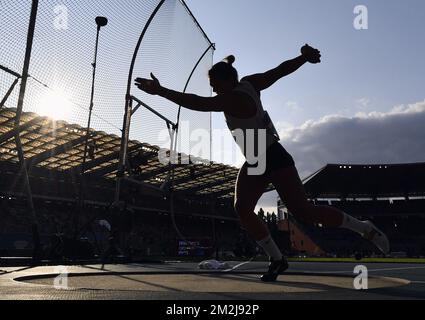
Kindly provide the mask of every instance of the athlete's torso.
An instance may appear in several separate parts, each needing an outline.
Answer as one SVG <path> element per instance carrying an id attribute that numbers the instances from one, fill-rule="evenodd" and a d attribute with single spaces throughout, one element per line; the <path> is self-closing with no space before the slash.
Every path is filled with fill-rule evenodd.
<path id="1" fill-rule="evenodd" d="M 238 92 L 248 95 L 251 98 L 255 105 L 256 111 L 254 116 L 247 118 L 241 118 L 235 117 L 229 114 L 225 114 L 227 125 L 234 137 L 236 142 L 239 146 L 246 157 L 248 152 L 253 152 L 249 150 L 255 150 L 255 154 L 259 155 L 267 150 L 274 143 L 279 140 L 279 138 L 276 131 L 271 129 L 273 125 L 268 117 L 268 115 L 264 110 L 261 100 L 260 95 L 249 81 L 241 81 L 233 91 Z M 265 136 L 265 145 L 261 145 L 261 149 L 258 149 L 258 144 L 262 142 L 257 137 L 261 137 L 260 130 Z M 242 140 L 239 135 L 244 135 Z"/>

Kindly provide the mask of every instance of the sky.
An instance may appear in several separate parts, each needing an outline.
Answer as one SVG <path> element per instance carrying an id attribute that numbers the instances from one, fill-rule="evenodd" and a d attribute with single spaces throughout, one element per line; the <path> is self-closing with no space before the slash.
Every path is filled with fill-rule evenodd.
<path id="1" fill-rule="evenodd" d="M 110 22 L 100 30 L 93 115 L 91 128 L 120 136 L 123 122 L 125 101 L 130 67 L 137 43 L 148 20 L 160 0 L 94 0 L 44 0 L 39 3 L 30 68 L 31 77 L 28 83 L 24 106 L 24 110 L 87 127 L 89 109 L 97 26 L 95 22 L 95 16 L 106 16 Z M 195 63 L 210 44 L 206 40 L 179 0 L 167 0 L 147 30 L 137 54 L 132 77 L 148 77 L 152 71 L 165 86 L 182 91 Z M 21 71 L 25 51 L 31 0 L 0 0 L 0 64 L 16 71 Z M 170 137 L 164 121 L 142 108 L 132 117 L 130 139 L 161 146 L 161 132 Z M 131 86 L 131 93 L 172 121 L 177 122 L 178 106 L 161 98 L 150 96 Z M 211 89 L 206 76 L 212 62 L 208 54 L 196 71 L 188 88 L 202 95 L 211 95 Z M 209 128 L 211 115 L 184 111 L 181 116 L 182 121 L 190 120 L 192 129 Z M 0 70 L 0 97 L 4 96 L 15 78 Z M 18 90 L 14 91 L 6 106 L 16 106 Z M 37 82 L 35 78 L 46 84 L 49 89 Z"/>
<path id="2" fill-rule="evenodd" d="M 265 71 L 297 56 L 301 47 L 306 43 L 321 50 L 323 63 L 319 65 L 307 65 L 294 74 L 284 79 L 263 93 L 263 104 L 270 114 L 281 134 L 281 142 L 294 157 L 301 177 L 305 177 L 330 163 L 364 164 L 425 162 L 425 59 L 425 2 L 420 0 L 370 0 L 354 1 L 324 0 L 320 1 L 302 0 L 295 1 L 283 0 L 186 0 L 188 5 L 216 46 L 215 62 L 233 53 L 237 59 L 235 65 L 241 76 Z M 359 14 L 353 10 L 360 4 L 367 8 L 367 29 L 356 30 L 354 23 Z M 260 199 L 259 206 L 275 212 L 277 193 L 272 192 Z M 226 126 L 222 115 L 215 114 L 213 124 L 214 128 L 222 128 Z"/>

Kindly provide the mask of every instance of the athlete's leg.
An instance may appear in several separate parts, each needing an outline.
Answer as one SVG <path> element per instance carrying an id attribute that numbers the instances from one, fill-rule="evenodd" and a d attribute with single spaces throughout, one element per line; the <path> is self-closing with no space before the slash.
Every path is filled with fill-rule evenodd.
<path id="1" fill-rule="evenodd" d="M 272 183 L 276 188 L 281 198 L 285 203 L 288 209 L 296 218 L 305 223 L 312 224 L 320 223 L 326 227 L 339 227 L 343 222 L 344 217 L 342 212 L 334 208 L 325 206 L 315 206 L 308 201 L 304 187 L 297 171 L 296 167 L 287 167 L 274 172 L 272 176 Z"/>
<path id="2" fill-rule="evenodd" d="M 239 215 L 242 227 L 247 230 L 251 237 L 256 241 L 258 245 L 262 247 L 269 257 L 277 261 L 281 261 L 283 257 L 280 250 L 272 238 L 270 233 L 265 223 L 256 215 L 254 211 L 259 199 L 262 195 L 270 182 L 269 179 L 264 176 L 252 175 L 248 175 L 248 168 L 246 164 L 240 170 L 236 186 L 235 205 L 235 209 L 238 214 Z"/>
<path id="3" fill-rule="evenodd" d="M 236 188 L 235 205 L 235 209 L 239 216 L 241 221 L 241 225 L 244 227 L 254 240 L 256 240 L 258 245 L 262 247 L 269 257 L 271 261 L 268 272 L 261 277 L 261 280 L 265 282 L 271 282 L 276 281 L 278 275 L 284 272 L 288 267 L 288 263 L 284 258 L 280 250 L 272 238 L 270 233 L 265 223 L 256 215 L 254 211 L 259 199 L 262 195 L 270 182 L 270 179 L 263 176 L 248 175 L 246 163 L 239 172 Z"/>
<path id="4" fill-rule="evenodd" d="M 256 215 L 254 211 L 259 199 L 264 193 L 267 187 L 270 182 L 263 176 L 248 175 L 246 163 L 241 169 L 238 176 L 235 193 L 235 209 L 239 217 L 242 226 L 255 241 L 260 241 L 270 235 L 269 231 L 265 223 Z"/>
<path id="5" fill-rule="evenodd" d="M 310 203 L 307 198 L 304 187 L 295 166 L 285 168 L 273 172 L 272 177 L 272 182 L 276 188 L 280 196 L 284 201 L 287 206 L 289 211 L 298 219 L 309 224 L 315 224 L 319 223 L 326 227 L 343 228 L 351 230 L 358 233 L 362 236 L 373 242 L 382 251 L 386 253 L 389 249 L 389 245 L 388 240 L 385 235 L 370 222 L 361 221 L 333 207 L 325 206 L 317 206 Z"/>

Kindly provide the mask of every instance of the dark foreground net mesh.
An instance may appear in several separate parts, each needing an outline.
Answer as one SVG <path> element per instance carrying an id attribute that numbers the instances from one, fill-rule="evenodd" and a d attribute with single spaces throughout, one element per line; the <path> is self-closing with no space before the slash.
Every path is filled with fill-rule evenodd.
<path id="1" fill-rule="evenodd" d="M 95 16 L 106 16 L 110 23 L 101 29 L 92 128 L 110 134 L 121 135 L 128 75 L 135 46 L 146 23 L 160 1 L 156 0 L 93 0 L 42 0 L 39 6 L 30 71 L 30 75 L 23 112 L 32 112 L 86 127 L 88 118 L 96 31 Z M 144 38 L 137 56 L 134 77 L 148 77 L 151 71 L 161 80 L 162 84 L 178 91 L 182 91 L 195 64 L 211 44 L 181 1 L 177 0 L 166 0 L 155 17 Z M 30 0 L 0 0 L 0 65 L 18 73 L 22 71 L 31 5 Z M 167 146 L 164 122 L 145 109 L 140 109 L 132 118 L 130 138 L 154 145 Z M 201 61 L 188 86 L 188 92 L 206 96 L 211 94 L 207 73 L 212 64 L 213 47 Z M 182 132 L 210 134 L 211 114 L 202 114 L 183 110 L 181 118 Z M 177 120 L 178 106 L 159 98 L 146 95 L 133 87 L 132 94 L 174 122 Z M 202 147 L 193 150 L 198 134 L 191 143 L 185 135 L 178 147 L 179 151 L 210 159 L 209 139 L 204 139 Z M 17 77 L 3 68 L 0 72 L 0 102 Z M 3 108 L 16 108 L 19 87 L 16 86 Z"/>

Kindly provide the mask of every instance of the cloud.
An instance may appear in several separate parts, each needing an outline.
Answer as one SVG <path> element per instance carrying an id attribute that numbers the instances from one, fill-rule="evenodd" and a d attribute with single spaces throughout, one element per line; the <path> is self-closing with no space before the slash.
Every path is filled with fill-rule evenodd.
<path id="1" fill-rule="evenodd" d="M 368 108 L 371 102 L 370 99 L 366 98 L 360 98 L 362 99 L 358 99 L 356 102 L 359 108 L 364 109 Z"/>
<path id="2" fill-rule="evenodd" d="M 409 105 L 401 105 L 395 107 L 387 113 L 377 112 L 361 112 L 350 118 L 337 115 L 329 115 L 315 121 L 311 120 L 298 127 L 278 126 L 282 139 L 282 143 L 289 152 L 294 156 L 301 176 L 304 177 L 318 170 L 329 163 L 363 164 L 425 162 L 425 99 L 424 101 Z"/>
<path id="3" fill-rule="evenodd" d="M 301 111 L 302 109 L 297 102 L 293 101 L 287 101 L 285 104 L 285 106 L 286 108 L 291 110 L 292 111 Z"/>
<path id="4" fill-rule="evenodd" d="M 283 145 L 294 157 L 301 177 L 304 178 L 330 163 L 363 164 L 381 164 L 402 163 L 425 162 L 425 101 L 414 104 L 396 106 L 387 113 L 378 112 L 360 113 L 351 118 L 335 115 L 329 115 L 315 121 L 311 120 L 298 127 L 294 127 L 284 122 L 275 122 L 281 136 Z M 277 210 L 276 205 L 278 196 L 276 192 L 270 192 L 261 198 L 256 209 L 257 211 L 262 207 L 271 212 Z"/>

